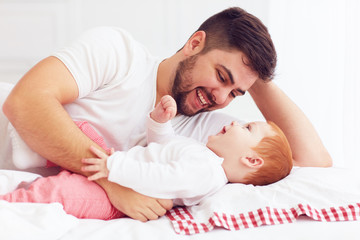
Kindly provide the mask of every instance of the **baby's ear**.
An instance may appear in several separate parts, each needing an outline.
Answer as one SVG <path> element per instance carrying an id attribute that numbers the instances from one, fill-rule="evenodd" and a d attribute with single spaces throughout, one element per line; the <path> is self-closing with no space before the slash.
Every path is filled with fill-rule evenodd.
<path id="1" fill-rule="evenodd" d="M 261 158 L 257 156 L 249 157 L 243 156 L 245 157 L 241 157 L 241 161 L 247 166 L 251 168 L 259 168 L 263 166 L 264 162 L 265 161 Z"/>

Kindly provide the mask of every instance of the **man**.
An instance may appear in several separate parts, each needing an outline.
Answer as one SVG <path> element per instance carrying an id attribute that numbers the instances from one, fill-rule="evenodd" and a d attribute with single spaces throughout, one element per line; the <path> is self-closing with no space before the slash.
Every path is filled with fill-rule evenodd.
<path id="1" fill-rule="evenodd" d="M 18 133 L 31 149 L 52 162 L 66 169 L 83 174 L 81 170 L 81 159 L 93 156 L 88 147 L 94 143 L 78 129 L 72 120 L 86 120 L 105 138 L 108 145 L 118 150 L 126 150 L 132 146 L 145 144 L 145 122 L 146 116 L 163 95 L 169 94 L 177 100 L 179 114 L 172 123 L 177 134 L 200 138 L 206 137 L 207 129 L 217 129 L 211 125 L 220 121 L 218 115 L 204 113 L 189 117 L 201 112 L 209 111 L 225 107 L 236 97 L 244 94 L 249 91 L 265 118 L 274 122 L 283 130 L 289 140 L 293 153 L 295 166 L 331 166 L 331 159 L 311 124 L 301 111 L 276 85 L 271 82 L 276 64 L 276 52 L 266 28 L 258 19 L 239 8 L 231 8 L 213 16 L 203 23 L 176 54 L 162 61 L 151 56 L 140 44 L 136 42 L 123 30 L 111 28 L 100 28 L 89 31 L 69 47 L 59 51 L 37 64 L 16 84 L 3 106 L 3 111 Z M 171 206 L 170 201 L 149 198 L 121 186 L 109 182 L 105 179 L 100 179 L 97 183 L 102 186 L 114 206 L 132 218 L 144 221 L 162 216 Z M 14 168 L 18 168 L 16 160 L 13 155 Z M 44 165 L 34 165 L 28 164 L 32 167 L 40 167 Z"/>

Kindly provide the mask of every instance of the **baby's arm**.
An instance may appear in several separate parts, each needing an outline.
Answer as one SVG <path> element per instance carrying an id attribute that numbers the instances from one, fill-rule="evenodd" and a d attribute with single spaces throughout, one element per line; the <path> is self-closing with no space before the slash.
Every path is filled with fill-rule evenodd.
<path id="1" fill-rule="evenodd" d="M 170 120 L 176 115 L 177 109 L 176 103 L 174 99 L 170 96 L 168 95 L 166 95 L 162 97 L 160 101 L 156 106 L 154 110 L 150 113 L 150 117 L 155 121 L 159 123 L 164 123 Z"/>
<path id="2" fill-rule="evenodd" d="M 87 172 L 95 172 L 94 174 L 89 176 L 88 180 L 92 181 L 97 180 L 101 178 L 107 178 L 109 174 L 109 171 L 107 167 L 107 159 L 109 156 L 96 148 L 92 146 L 91 145 L 90 150 L 99 158 L 86 158 L 82 160 L 82 162 L 88 165 L 82 167 L 82 171 Z M 110 155 L 114 153 L 114 149 L 111 149 L 111 151 Z"/>
<path id="3" fill-rule="evenodd" d="M 166 142 L 173 138 L 175 134 L 170 121 L 176 114 L 177 108 L 175 100 L 169 95 L 164 95 L 154 109 L 147 118 L 147 129 L 146 133 L 147 139 L 147 144 L 150 144 L 151 142 L 162 143 Z"/>

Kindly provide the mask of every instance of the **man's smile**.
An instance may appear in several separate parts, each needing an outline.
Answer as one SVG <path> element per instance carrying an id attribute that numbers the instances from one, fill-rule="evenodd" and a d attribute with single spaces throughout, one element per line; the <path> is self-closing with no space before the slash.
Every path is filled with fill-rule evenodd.
<path id="1" fill-rule="evenodd" d="M 202 93 L 199 89 L 196 89 L 196 93 L 198 97 L 199 101 L 200 102 L 202 106 L 208 105 L 209 104 L 208 102 Z"/>

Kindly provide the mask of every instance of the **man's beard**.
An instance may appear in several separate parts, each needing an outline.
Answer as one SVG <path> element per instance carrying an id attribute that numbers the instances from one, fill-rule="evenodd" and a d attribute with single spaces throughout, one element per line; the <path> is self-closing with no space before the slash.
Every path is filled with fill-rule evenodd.
<path id="1" fill-rule="evenodd" d="M 192 116 L 200 112 L 209 111 L 205 109 L 202 109 L 197 112 L 192 111 L 186 103 L 187 96 L 193 91 L 197 91 L 192 88 L 193 82 L 192 75 L 192 71 L 197 60 L 198 55 L 194 55 L 184 60 L 179 63 L 177 68 L 173 84 L 171 91 L 171 93 L 177 104 L 177 112 L 183 115 L 188 116 Z M 203 92 L 209 95 L 203 88 Z"/>

